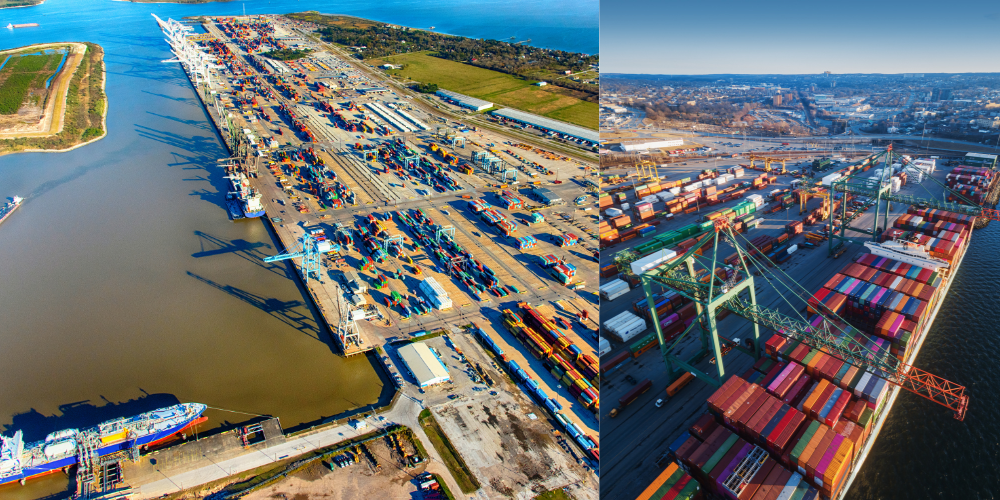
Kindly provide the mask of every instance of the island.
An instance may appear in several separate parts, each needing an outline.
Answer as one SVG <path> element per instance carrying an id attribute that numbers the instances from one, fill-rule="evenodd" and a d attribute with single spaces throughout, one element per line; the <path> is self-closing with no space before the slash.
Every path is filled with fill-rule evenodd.
<path id="1" fill-rule="evenodd" d="M 105 81 L 104 51 L 99 45 L 87 42 L 40 44 L 0 51 L 0 154 L 33 151 L 65 151 L 102 138 L 106 135 L 107 98 L 104 91 Z"/>
<path id="2" fill-rule="evenodd" d="M 45 0 L 0 0 L 0 8 L 4 8 L 27 7 L 34 6 L 42 4 Z"/>

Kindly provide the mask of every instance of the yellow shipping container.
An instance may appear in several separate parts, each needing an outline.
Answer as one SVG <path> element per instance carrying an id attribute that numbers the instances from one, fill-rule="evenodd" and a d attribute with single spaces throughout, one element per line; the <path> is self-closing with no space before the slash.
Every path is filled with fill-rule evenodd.
<path id="1" fill-rule="evenodd" d="M 107 436 L 102 437 L 101 440 L 102 444 L 106 444 L 126 439 L 127 434 L 127 430 L 123 430 Z"/>

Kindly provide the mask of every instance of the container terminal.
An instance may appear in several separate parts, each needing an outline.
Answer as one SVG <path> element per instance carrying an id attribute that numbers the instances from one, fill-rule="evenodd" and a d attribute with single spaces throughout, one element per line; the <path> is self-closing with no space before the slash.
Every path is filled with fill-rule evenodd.
<path id="1" fill-rule="evenodd" d="M 787 171 L 783 161 L 741 163 L 735 158 L 695 160 L 659 165 L 640 160 L 632 173 L 611 170 L 601 192 L 601 368 L 604 396 L 612 401 L 601 410 L 602 437 L 607 443 L 601 474 L 602 499 L 684 498 L 794 499 L 805 498 L 844 499 L 902 389 L 928 398 L 928 411 L 950 411 L 961 421 L 970 403 L 961 383 L 919 369 L 918 355 L 976 230 L 997 219 L 996 155 L 912 155 L 889 148 L 838 163 L 820 159 L 798 171 Z"/>
<path id="2" fill-rule="evenodd" d="M 236 221 L 260 218 L 280 243 L 280 252 L 264 259 L 266 263 L 290 262 L 344 357 L 365 354 L 382 365 L 401 396 L 394 401 L 420 401 L 439 418 L 451 414 L 441 409 L 484 397 L 486 386 L 498 391 L 497 376 L 509 377 L 551 422 L 554 434 L 582 471 L 591 471 L 596 491 L 598 385 L 596 301 L 597 262 L 596 166 L 517 138 L 457 121 L 457 117 L 421 104 L 407 89 L 386 81 L 333 46 L 319 43 L 311 32 L 280 16 L 204 18 L 205 33 L 194 34 L 192 26 L 157 18 L 177 61 L 182 64 L 232 155 L 218 161 L 234 185 L 227 197 L 228 216 Z M 422 357 L 400 347 L 414 343 L 426 345 L 443 366 L 452 366 L 446 350 L 462 361 L 463 383 L 452 369 L 444 379 Z M 259 54 L 286 48 L 312 49 L 307 57 L 278 62 Z"/>

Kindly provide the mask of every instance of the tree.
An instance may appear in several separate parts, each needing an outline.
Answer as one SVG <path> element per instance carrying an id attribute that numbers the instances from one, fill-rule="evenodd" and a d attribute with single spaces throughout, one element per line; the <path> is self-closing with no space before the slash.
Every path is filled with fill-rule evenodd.
<path id="1" fill-rule="evenodd" d="M 422 93 L 427 93 L 429 94 L 436 93 L 439 89 L 438 85 L 434 83 L 422 83 L 414 86 L 414 89 Z"/>

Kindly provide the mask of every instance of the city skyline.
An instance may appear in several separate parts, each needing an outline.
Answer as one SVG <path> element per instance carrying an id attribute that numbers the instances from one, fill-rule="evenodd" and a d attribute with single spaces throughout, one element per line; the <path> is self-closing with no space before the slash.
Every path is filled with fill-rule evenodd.
<path id="1" fill-rule="evenodd" d="M 1000 60 L 991 56 L 990 50 L 1000 39 L 995 29 L 1000 23 L 1000 7 L 982 2 L 960 2 L 945 8 L 929 2 L 883 2 L 877 3 L 847 2 L 825 8 L 785 1 L 747 4 L 743 2 L 721 1 L 708 8 L 705 4 L 676 2 L 662 3 L 645 0 L 629 0 L 601 6 L 601 31 L 602 73 L 698 75 L 741 74 L 881 73 L 960 73 L 1000 71 Z"/>

